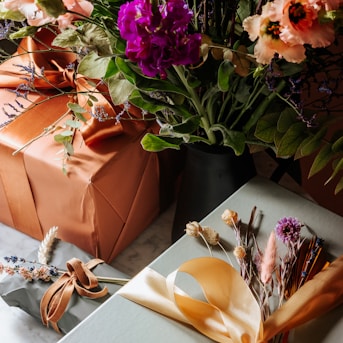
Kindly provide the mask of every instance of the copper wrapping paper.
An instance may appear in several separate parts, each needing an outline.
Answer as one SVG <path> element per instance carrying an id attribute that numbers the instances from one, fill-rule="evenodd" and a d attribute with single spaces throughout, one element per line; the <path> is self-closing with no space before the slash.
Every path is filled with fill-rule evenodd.
<path id="1" fill-rule="evenodd" d="M 40 133 L 48 126 L 57 120 L 66 110 L 67 97 L 59 97 L 49 101 L 25 113 L 10 124 L 0 130 L 0 221 L 37 239 L 42 239 L 51 226 L 59 226 L 59 237 L 63 240 L 73 243 L 94 256 L 110 261 L 146 228 L 159 212 L 159 169 L 158 158 L 156 154 L 145 152 L 140 145 L 140 141 L 145 133 L 151 129 L 147 123 L 126 121 L 121 128 L 114 128 L 114 136 L 110 138 L 105 134 L 106 138 L 87 147 L 80 132 L 76 132 L 73 145 L 76 152 L 67 165 L 68 175 L 63 175 L 61 155 L 56 155 L 63 147 L 54 141 L 52 133 L 43 137 L 31 144 L 16 156 L 12 156 L 12 152 Z M 15 99 L 15 95 L 4 89 L 0 89 L 0 107 Z M 9 119 L 1 112 L 0 124 Z M 29 94 L 30 100 L 37 100 L 37 94 Z"/>

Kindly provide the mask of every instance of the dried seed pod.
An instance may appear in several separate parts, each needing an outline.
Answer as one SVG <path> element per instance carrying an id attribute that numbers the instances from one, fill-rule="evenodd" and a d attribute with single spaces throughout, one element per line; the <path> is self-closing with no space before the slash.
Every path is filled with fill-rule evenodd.
<path id="1" fill-rule="evenodd" d="M 219 242 L 220 236 L 219 238 L 219 233 L 217 232 L 213 229 L 209 227 L 203 227 L 203 235 L 207 242 L 211 245 L 217 245 Z"/>
<path id="2" fill-rule="evenodd" d="M 227 225 L 232 226 L 236 225 L 238 221 L 238 213 L 232 210 L 226 209 L 223 213 L 221 217 L 222 219 Z"/>
<path id="3" fill-rule="evenodd" d="M 193 221 L 186 224 L 186 228 L 185 231 L 187 235 L 194 237 L 199 237 L 200 232 L 203 230 L 201 226 L 198 222 L 194 221 Z"/>
<path id="4" fill-rule="evenodd" d="M 233 252 L 234 256 L 238 259 L 240 260 L 244 259 L 244 258 L 246 255 L 246 251 L 244 247 L 242 246 L 236 246 Z"/>

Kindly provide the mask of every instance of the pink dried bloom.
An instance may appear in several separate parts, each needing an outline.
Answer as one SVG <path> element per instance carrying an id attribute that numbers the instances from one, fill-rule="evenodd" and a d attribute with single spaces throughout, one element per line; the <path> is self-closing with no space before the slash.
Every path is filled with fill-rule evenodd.
<path id="1" fill-rule="evenodd" d="M 15 272 L 14 268 L 7 266 L 6 267 L 5 265 L 4 270 L 8 275 L 14 275 L 15 273 Z"/>
<path id="2" fill-rule="evenodd" d="M 33 276 L 31 271 L 24 267 L 20 267 L 18 272 L 19 272 L 20 275 L 25 279 L 29 281 L 32 281 L 33 280 Z"/>
<path id="3" fill-rule="evenodd" d="M 275 230 L 277 237 L 284 243 L 288 245 L 288 244 L 293 242 L 294 243 L 298 241 L 300 237 L 300 233 L 302 226 L 302 224 L 296 218 L 292 217 L 284 217 L 279 220 L 276 225 Z"/>
<path id="4" fill-rule="evenodd" d="M 0 274 L 2 274 L 4 270 L 4 266 L 0 261 Z"/>
<path id="5" fill-rule="evenodd" d="M 274 270 L 275 266 L 276 257 L 277 251 L 276 240 L 274 231 L 272 231 L 269 237 L 265 251 L 262 261 L 261 268 L 261 281 L 265 284 L 270 282 L 272 278 L 272 274 Z"/>

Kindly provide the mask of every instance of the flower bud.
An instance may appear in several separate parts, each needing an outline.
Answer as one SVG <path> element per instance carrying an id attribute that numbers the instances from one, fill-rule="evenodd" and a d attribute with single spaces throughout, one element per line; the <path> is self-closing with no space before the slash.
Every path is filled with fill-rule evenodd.
<path id="1" fill-rule="evenodd" d="M 238 246 L 234 249 L 233 253 L 236 258 L 240 260 L 244 259 L 245 255 L 246 257 L 246 252 L 243 246 Z"/>
<path id="2" fill-rule="evenodd" d="M 238 221 L 238 216 L 237 212 L 227 209 L 223 212 L 223 213 L 221 217 L 222 219 L 227 225 L 232 226 L 236 225 Z"/>
<path id="3" fill-rule="evenodd" d="M 194 237 L 198 237 L 200 232 L 202 232 L 202 228 L 198 222 L 194 221 L 192 222 L 188 222 L 190 223 L 186 224 L 186 227 L 185 231 L 187 235 Z"/>
<path id="4" fill-rule="evenodd" d="M 213 229 L 209 227 L 204 227 L 203 230 L 203 235 L 207 242 L 211 245 L 217 245 L 219 242 L 219 233 L 218 233 Z"/>
<path id="5" fill-rule="evenodd" d="M 62 15 L 66 13 L 66 9 L 64 4 L 62 0 L 36 0 L 36 4 L 48 15 L 54 18 L 58 18 L 61 14 Z"/>

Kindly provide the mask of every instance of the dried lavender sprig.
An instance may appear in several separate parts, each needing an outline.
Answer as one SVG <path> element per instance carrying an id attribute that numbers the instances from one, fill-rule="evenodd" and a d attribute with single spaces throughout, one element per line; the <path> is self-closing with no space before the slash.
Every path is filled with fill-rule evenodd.
<path id="1" fill-rule="evenodd" d="M 35 261 L 28 261 L 23 258 L 15 256 L 11 256 L 9 257 L 4 257 L 5 261 L 9 262 L 14 264 L 14 266 L 5 265 L 0 262 L 0 275 L 4 272 L 10 275 L 18 274 L 22 276 L 27 281 L 31 282 L 35 280 L 40 280 L 46 282 L 54 281 L 54 279 L 60 275 L 64 274 L 67 270 L 60 269 L 54 266 L 50 265 L 45 265 Z M 100 276 L 95 275 L 99 282 L 114 283 L 114 284 L 123 285 L 127 283 L 131 279 L 125 278 L 116 278 L 112 277 Z"/>

